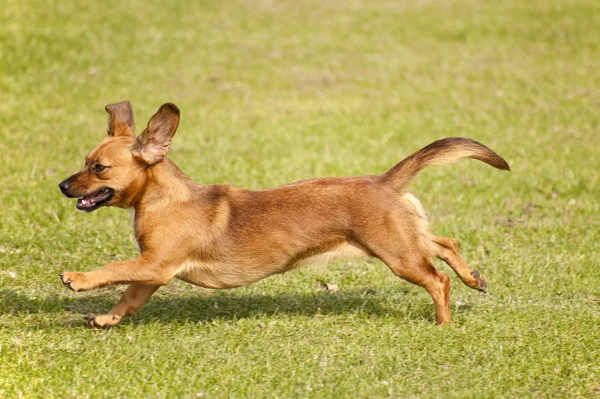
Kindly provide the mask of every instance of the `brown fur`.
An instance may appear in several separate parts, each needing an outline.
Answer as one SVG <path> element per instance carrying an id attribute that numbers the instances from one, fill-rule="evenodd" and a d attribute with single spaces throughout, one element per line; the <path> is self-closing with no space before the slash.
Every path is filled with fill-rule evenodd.
<path id="1" fill-rule="evenodd" d="M 139 259 L 113 263 L 94 271 L 60 273 L 61 282 L 74 291 L 84 291 L 116 284 L 131 284 L 119 302 L 108 314 L 91 316 L 88 321 L 93 326 L 109 327 L 118 323 L 124 316 L 134 314 L 158 288 L 176 278 L 207 288 L 221 289 L 243 286 L 277 273 L 282 273 L 316 260 L 326 260 L 334 256 L 378 257 L 398 276 L 425 288 L 434 299 L 437 324 L 448 324 L 451 320 L 449 301 L 450 279 L 434 267 L 430 258 L 437 257 L 446 261 L 468 287 L 486 292 L 486 282 L 479 272 L 470 268 L 461 257 L 455 240 L 430 234 L 424 209 L 416 198 L 405 190 L 405 186 L 418 171 L 429 165 L 449 163 L 467 157 L 478 159 L 500 169 L 508 169 L 506 162 L 490 149 L 469 139 L 449 138 L 437 141 L 410 156 L 383 175 L 307 180 L 264 191 L 251 191 L 224 185 L 200 185 L 190 180 L 166 156 L 170 143 L 179 123 L 179 110 L 172 104 L 163 105 L 140 136 L 135 137 L 131 105 L 127 102 L 106 106 L 109 113 L 109 135 L 88 155 L 84 169 L 61 183 L 60 188 L 67 196 L 84 198 L 79 200 L 86 211 L 102 205 L 133 209 L 135 235 L 140 251 Z M 88 199 L 107 191 L 113 195 L 99 206 Z"/>

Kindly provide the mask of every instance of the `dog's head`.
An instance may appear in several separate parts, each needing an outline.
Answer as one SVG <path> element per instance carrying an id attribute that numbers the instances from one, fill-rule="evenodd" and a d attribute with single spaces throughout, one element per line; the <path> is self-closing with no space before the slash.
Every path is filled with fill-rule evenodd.
<path id="1" fill-rule="evenodd" d="M 125 208 L 131 207 L 133 202 L 143 189 L 148 169 L 162 161 L 166 156 L 180 119 L 179 110 L 174 104 L 169 103 L 163 104 L 148 123 L 147 128 L 136 138 L 133 112 L 130 102 L 125 102 L 107 105 L 105 109 L 109 113 L 108 135 L 86 158 L 83 170 L 71 176 L 58 185 L 64 196 L 78 198 L 77 209 L 90 212 L 102 206 L 117 206 Z"/>

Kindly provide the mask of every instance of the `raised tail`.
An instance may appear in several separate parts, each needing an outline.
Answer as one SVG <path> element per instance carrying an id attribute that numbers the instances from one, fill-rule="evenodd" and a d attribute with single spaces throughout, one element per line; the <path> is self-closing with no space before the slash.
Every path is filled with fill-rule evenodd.
<path id="1" fill-rule="evenodd" d="M 381 176 L 382 180 L 390 182 L 399 190 L 409 183 L 416 174 L 421 170 L 426 167 L 434 165 L 442 165 L 452 163 L 464 158 L 474 158 L 486 163 L 498 169 L 506 170 L 510 170 L 508 163 L 491 149 L 471 139 L 455 137 L 438 140 L 410 155 Z"/>

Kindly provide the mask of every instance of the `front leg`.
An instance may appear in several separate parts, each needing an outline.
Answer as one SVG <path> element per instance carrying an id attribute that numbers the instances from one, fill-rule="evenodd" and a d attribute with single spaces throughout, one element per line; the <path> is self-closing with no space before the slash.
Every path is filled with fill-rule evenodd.
<path id="1" fill-rule="evenodd" d="M 89 325 L 93 327 L 105 328 L 109 328 L 119 323 L 124 316 L 133 316 L 139 308 L 146 303 L 159 286 L 136 284 L 132 284 L 126 290 L 117 304 L 112 310 L 105 314 L 95 315 L 88 316 L 86 320 Z"/>
<path id="2" fill-rule="evenodd" d="M 116 284 L 140 284 L 160 286 L 168 284 L 174 277 L 173 271 L 168 267 L 156 262 L 151 262 L 141 257 L 134 260 L 117 262 L 111 263 L 101 268 L 91 272 L 67 272 L 59 274 L 62 284 L 74 291 L 85 291 Z"/>

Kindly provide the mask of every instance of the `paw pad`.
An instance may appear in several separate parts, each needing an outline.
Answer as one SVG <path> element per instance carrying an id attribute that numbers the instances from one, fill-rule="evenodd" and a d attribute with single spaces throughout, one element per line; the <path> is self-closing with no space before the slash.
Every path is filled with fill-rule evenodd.
<path id="1" fill-rule="evenodd" d="M 66 287 L 74 291 L 74 290 L 71 286 L 72 280 L 69 280 L 65 281 L 64 279 L 64 275 L 63 273 L 59 273 L 59 275 L 58 275 L 60 279 L 62 284 Z"/>
<path id="2" fill-rule="evenodd" d="M 88 316 L 85 320 L 87 324 L 91 327 L 96 328 L 109 329 L 113 326 L 119 323 L 121 319 L 121 317 L 117 315 L 113 315 L 107 314 L 109 315 L 92 315 Z"/>
<path id="3" fill-rule="evenodd" d="M 475 288 L 485 293 L 487 293 L 487 283 L 485 278 L 483 275 L 482 276 L 478 270 L 472 270 L 471 274 L 477 281 L 478 287 Z"/>

